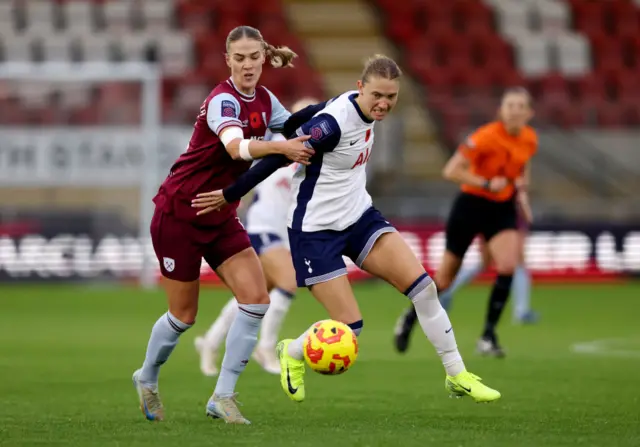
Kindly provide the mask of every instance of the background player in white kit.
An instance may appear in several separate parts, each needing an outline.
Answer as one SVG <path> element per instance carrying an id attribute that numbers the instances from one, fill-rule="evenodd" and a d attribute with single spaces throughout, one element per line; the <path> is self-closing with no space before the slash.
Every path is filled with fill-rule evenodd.
<path id="1" fill-rule="evenodd" d="M 281 168 L 256 187 L 252 202 L 248 207 L 246 219 L 246 228 L 253 247 L 257 252 L 265 274 L 269 291 L 270 301 L 269 309 L 263 318 L 259 341 L 253 354 L 253 359 L 266 371 L 275 374 L 280 374 L 280 364 L 274 354 L 279 331 L 296 291 L 295 271 L 292 264 L 287 232 L 287 214 L 291 198 L 291 186 L 295 165 Z M 214 376 L 218 374 L 217 361 L 219 357 L 219 350 L 238 311 L 237 300 L 233 296 L 221 311 L 218 317 L 204 336 L 195 337 L 196 349 L 200 355 L 200 369 L 205 376 Z M 290 111 L 296 112 L 312 104 L 321 102 L 312 98 L 305 98 L 296 102 Z M 281 134 L 274 134 L 269 131 L 264 140 L 284 138 Z"/>
<path id="2" fill-rule="evenodd" d="M 308 166 L 301 167 L 294 176 L 294 201 L 289 211 L 289 238 L 298 286 L 307 286 L 328 312 L 331 318 L 348 324 L 358 336 L 363 329 L 363 320 L 347 276 L 343 255 L 352 259 L 360 268 L 388 282 L 412 300 L 421 326 L 440 356 L 446 372 L 445 387 L 451 394 L 459 397 L 467 395 L 479 402 L 493 401 L 501 397 L 499 392 L 484 385 L 479 378 L 465 369 L 447 313 L 440 304 L 435 285 L 414 253 L 395 229 L 372 205 L 372 200 L 366 189 L 366 165 L 372 150 L 374 122 L 384 119 L 397 102 L 401 72 L 395 61 L 383 56 L 376 56 L 367 62 L 356 92 L 346 93 L 336 98 L 310 120 L 299 124 L 295 113 L 285 123 L 285 135 L 290 136 L 292 122 L 297 128 L 295 134 L 312 136 L 305 144 L 315 151 Z M 200 194 L 193 204 L 209 212 L 243 195 L 285 162 L 281 157 L 270 157 L 253 167 L 230 186 L 221 191 Z M 284 391 L 292 400 L 299 402 L 305 399 L 303 345 L 307 331 L 294 340 L 283 340 L 276 346 L 281 365 L 281 384 Z"/>

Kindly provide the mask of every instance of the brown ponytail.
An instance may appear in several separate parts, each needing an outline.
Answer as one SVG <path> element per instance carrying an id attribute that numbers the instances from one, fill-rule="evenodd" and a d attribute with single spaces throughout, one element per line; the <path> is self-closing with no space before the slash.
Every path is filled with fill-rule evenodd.
<path id="1" fill-rule="evenodd" d="M 262 41 L 265 49 L 266 56 L 272 66 L 276 68 L 285 67 L 294 67 L 292 60 L 298 55 L 289 48 L 285 46 L 281 47 L 276 47 L 267 43 L 268 42 Z"/>

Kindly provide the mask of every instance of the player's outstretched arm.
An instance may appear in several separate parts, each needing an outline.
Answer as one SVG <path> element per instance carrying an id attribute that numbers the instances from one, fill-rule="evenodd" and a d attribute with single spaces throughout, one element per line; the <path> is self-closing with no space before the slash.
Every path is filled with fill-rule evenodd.
<path id="1" fill-rule="evenodd" d="M 196 215 L 206 214 L 219 209 L 228 204 L 239 200 L 278 169 L 288 164 L 290 160 L 283 155 L 269 155 L 246 172 L 239 177 L 234 183 L 223 190 L 219 190 L 205 193 L 198 194 L 192 202 L 192 207 L 201 209 Z"/>
<path id="2" fill-rule="evenodd" d="M 197 215 L 205 214 L 218 209 L 225 205 L 238 200 L 279 168 L 288 163 L 288 157 L 281 155 L 270 155 L 265 158 L 239 177 L 233 184 L 222 190 L 199 194 L 192 202 L 193 208 L 203 208 Z M 334 117 L 327 114 L 320 114 L 302 125 L 295 133 L 299 136 L 295 139 L 304 139 L 304 145 L 317 151 L 330 152 L 336 147 L 341 137 L 341 129 Z"/>
<path id="3" fill-rule="evenodd" d="M 261 158 L 271 154 L 281 154 L 293 161 L 308 165 L 309 158 L 313 155 L 314 151 L 302 143 L 309 138 L 300 138 L 287 141 L 262 141 L 245 139 L 240 118 L 241 107 L 237 99 L 228 93 L 220 93 L 212 98 L 206 109 L 202 109 L 201 113 L 206 113 L 207 123 L 209 127 L 220 139 L 229 155 L 235 160 L 243 160 L 248 161 Z"/>
<path id="4" fill-rule="evenodd" d="M 289 140 L 279 141 L 264 141 L 244 139 L 242 131 L 239 127 L 231 127 L 224 129 L 221 133 L 220 138 L 228 152 L 234 160 L 240 160 L 251 161 L 255 159 L 263 158 L 269 155 L 282 155 L 292 161 L 307 165 L 309 164 L 309 160 L 315 152 L 310 148 L 303 143 L 311 137 L 303 136 Z"/>

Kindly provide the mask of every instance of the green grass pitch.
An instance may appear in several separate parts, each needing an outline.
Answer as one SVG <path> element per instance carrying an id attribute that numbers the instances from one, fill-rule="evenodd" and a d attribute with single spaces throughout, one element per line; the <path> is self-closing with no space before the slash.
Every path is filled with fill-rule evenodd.
<path id="1" fill-rule="evenodd" d="M 355 287 L 365 319 L 359 359 L 352 370 L 342 376 L 326 377 L 307 372 L 307 401 L 295 405 L 282 393 L 277 376 L 268 375 L 251 362 L 238 385 L 243 412 L 254 424 L 250 426 L 230 426 L 204 417 L 204 407 L 215 381 L 200 375 L 192 339 L 206 329 L 229 295 L 225 290 L 203 290 L 197 325 L 186 334 L 162 372 L 160 386 L 168 419 L 163 423 L 148 423 L 141 414 L 130 378 L 133 371 L 141 364 L 151 326 L 165 308 L 162 292 L 143 292 L 132 288 L 35 285 L 0 286 L 0 446 L 6 446 L 362 446 L 424 446 L 471 447 L 640 446 L 640 394 L 637 375 L 640 368 L 640 284 L 595 285 L 536 285 L 533 300 L 543 316 L 540 325 L 524 327 L 510 325 L 510 308 L 499 330 L 509 356 L 503 360 L 479 358 L 473 348 L 481 327 L 488 288 L 476 285 L 459 293 L 450 317 L 467 367 L 503 393 L 501 401 L 480 406 L 467 399 L 449 399 L 443 387 L 444 374 L 438 357 L 418 330 L 409 353 L 401 357 L 392 350 L 391 333 L 396 317 L 408 301 L 385 284 L 369 283 Z M 294 336 L 326 314 L 306 291 L 298 294 L 281 335 Z M 573 352 L 575 345 L 587 353 Z"/>

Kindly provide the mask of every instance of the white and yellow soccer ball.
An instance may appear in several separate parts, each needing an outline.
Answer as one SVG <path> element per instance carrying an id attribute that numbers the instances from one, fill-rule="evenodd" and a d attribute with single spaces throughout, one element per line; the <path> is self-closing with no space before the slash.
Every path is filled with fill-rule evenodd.
<path id="1" fill-rule="evenodd" d="M 316 372 L 327 375 L 337 375 L 346 372 L 356 361 L 358 354 L 358 345 L 357 338 L 355 334 L 348 325 L 334 320 L 322 320 L 314 324 L 309 331 L 305 339 L 303 352 L 307 365 Z"/>

